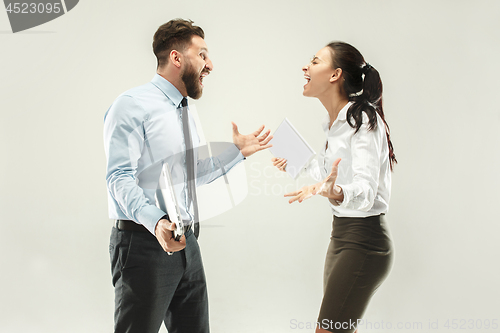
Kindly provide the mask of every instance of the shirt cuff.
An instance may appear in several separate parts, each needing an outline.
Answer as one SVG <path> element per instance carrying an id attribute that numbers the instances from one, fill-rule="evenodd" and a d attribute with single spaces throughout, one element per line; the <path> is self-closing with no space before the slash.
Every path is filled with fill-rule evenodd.
<path id="1" fill-rule="evenodd" d="M 138 222 L 148 229 L 155 236 L 155 229 L 158 222 L 161 219 L 167 214 L 157 207 L 153 205 L 148 205 L 141 209 L 137 216 Z"/>
<path id="2" fill-rule="evenodd" d="M 228 171 L 239 162 L 243 160 L 245 158 L 244 157 L 241 152 L 236 146 L 237 145 L 232 144 L 229 148 L 219 155 L 219 159 L 222 163 L 224 167 L 224 174 Z"/>
<path id="3" fill-rule="evenodd" d="M 352 197 L 352 191 L 349 187 L 348 185 L 335 184 L 338 186 L 342 188 L 342 190 L 344 197 L 342 202 L 336 201 L 339 203 L 338 207 L 345 208 L 346 208 Z"/>

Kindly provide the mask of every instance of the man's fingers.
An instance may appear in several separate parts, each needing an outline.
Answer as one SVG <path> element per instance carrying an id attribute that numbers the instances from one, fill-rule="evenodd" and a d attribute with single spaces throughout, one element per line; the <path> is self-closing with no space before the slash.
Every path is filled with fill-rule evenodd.
<path id="1" fill-rule="evenodd" d="M 162 246 L 164 251 L 167 252 L 177 252 L 183 250 L 186 246 L 186 244 L 185 243 L 181 245 L 180 245 L 181 243 L 179 242 L 175 242 L 179 244 L 173 245 L 168 245 Z"/>
<path id="2" fill-rule="evenodd" d="M 178 242 L 172 236 L 164 241 L 161 245 L 165 252 L 176 252 L 181 250 L 185 248 L 186 246 L 186 242 L 185 235 L 182 235 Z"/>
<path id="3" fill-rule="evenodd" d="M 258 130 L 252 133 L 255 137 L 258 137 L 263 130 L 264 130 L 265 126 L 266 125 L 261 125 L 263 126 L 260 126 Z"/>
<path id="4" fill-rule="evenodd" d="M 238 134 L 239 133 L 238 131 L 238 127 L 234 122 L 230 122 L 232 123 L 233 131 L 234 134 Z"/>
<path id="5" fill-rule="evenodd" d="M 271 130 L 267 130 L 264 134 L 258 137 L 258 139 L 260 142 L 264 140 L 269 137 Z"/>
<path id="6" fill-rule="evenodd" d="M 257 137 L 258 141 L 261 142 L 270 134 L 270 130 L 267 130 L 265 133 Z"/>
<path id="7" fill-rule="evenodd" d="M 272 148 L 272 144 L 266 144 L 268 145 L 258 147 L 256 151 L 259 151 L 270 148 L 271 146 Z"/>
<path id="8" fill-rule="evenodd" d="M 262 140 L 261 145 L 266 145 L 273 137 L 274 136 L 270 135 L 265 139 L 263 139 L 263 142 Z"/>
<path id="9" fill-rule="evenodd" d="M 186 244 L 185 238 L 184 234 L 178 242 L 174 238 L 173 232 L 176 228 L 176 224 L 166 219 L 161 219 L 157 226 L 155 230 L 155 235 L 159 242 L 165 252 L 176 252 L 181 250 L 185 248 Z"/>
<path id="10" fill-rule="evenodd" d="M 166 228 L 171 231 L 177 230 L 176 229 L 176 224 L 174 222 L 170 222 L 167 226 L 166 224 Z"/>

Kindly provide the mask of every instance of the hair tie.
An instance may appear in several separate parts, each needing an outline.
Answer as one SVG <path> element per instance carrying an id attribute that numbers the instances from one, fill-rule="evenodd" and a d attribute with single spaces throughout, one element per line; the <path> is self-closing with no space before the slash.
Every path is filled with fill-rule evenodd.
<path id="1" fill-rule="evenodd" d="M 366 62 L 364 67 L 361 69 L 363 69 L 363 73 L 365 74 L 373 67 L 368 63 Z"/>

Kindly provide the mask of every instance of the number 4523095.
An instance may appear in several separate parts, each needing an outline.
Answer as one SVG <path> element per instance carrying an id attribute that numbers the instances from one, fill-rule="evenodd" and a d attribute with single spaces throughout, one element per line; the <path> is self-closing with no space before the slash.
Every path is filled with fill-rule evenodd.
<path id="1" fill-rule="evenodd" d="M 487 319 L 484 320 L 480 319 L 475 320 L 473 319 L 468 320 L 462 319 L 461 320 L 457 319 L 451 319 L 453 320 L 447 319 L 444 325 L 445 328 L 454 330 L 459 329 L 498 329 L 498 322 L 496 318 L 491 320 Z"/>
<path id="2" fill-rule="evenodd" d="M 24 14 L 45 13 L 49 13 L 47 14 L 53 13 L 57 14 L 61 12 L 62 8 L 60 3 L 10 3 L 5 10 L 9 13 L 13 13 L 17 14 L 20 13 Z"/>

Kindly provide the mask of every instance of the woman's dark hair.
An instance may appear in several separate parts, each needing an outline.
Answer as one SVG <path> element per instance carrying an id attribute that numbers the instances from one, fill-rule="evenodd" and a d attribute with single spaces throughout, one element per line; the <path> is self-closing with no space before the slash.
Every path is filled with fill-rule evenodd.
<path id="1" fill-rule="evenodd" d="M 154 35 L 153 42 L 153 50 L 158 62 L 158 67 L 161 67 L 166 64 L 171 51 L 175 49 L 180 52 L 183 52 L 191 43 L 192 36 L 197 35 L 204 39 L 204 32 L 201 27 L 193 25 L 193 22 L 189 20 L 179 19 L 174 19 L 160 26 Z"/>
<path id="2" fill-rule="evenodd" d="M 382 83 L 378 71 L 366 62 L 360 52 L 354 47 L 346 43 L 336 41 L 327 45 L 331 52 L 332 56 L 332 64 L 334 69 L 341 68 L 343 73 L 344 81 L 342 88 L 349 100 L 354 102 L 350 107 L 347 112 L 346 118 L 350 126 L 356 129 L 355 133 L 357 133 L 362 125 L 362 113 L 365 112 L 369 118 L 368 130 L 372 130 L 376 128 L 377 124 L 377 118 L 376 114 L 378 113 L 385 125 L 386 134 L 389 148 L 389 157 L 391 171 L 397 162 L 392 143 L 390 139 L 390 131 L 384 115 L 382 104 Z"/>

